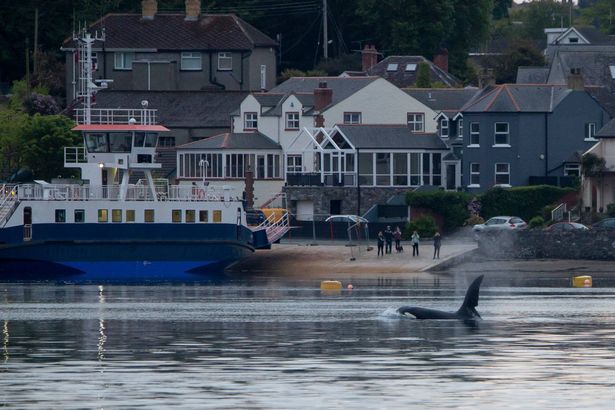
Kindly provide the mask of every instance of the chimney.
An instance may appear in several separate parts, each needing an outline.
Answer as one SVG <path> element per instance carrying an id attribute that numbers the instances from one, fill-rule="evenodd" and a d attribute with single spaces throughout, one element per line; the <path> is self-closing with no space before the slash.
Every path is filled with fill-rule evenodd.
<path id="1" fill-rule="evenodd" d="M 446 48 L 442 49 L 434 56 L 433 63 L 438 67 L 445 72 L 448 72 L 448 51 Z"/>
<path id="2" fill-rule="evenodd" d="M 314 91 L 314 110 L 318 112 L 315 122 L 316 127 L 324 127 L 324 118 L 322 115 L 321 110 L 328 106 L 332 101 L 332 96 L 333 92 L 327 85 L 327 81 L 320 81 L 318 87 Z"/>
<path id="3" fill-rule="evenodd" d="M 197 21 L 200 15 L 201 7 L 201 0 L 185 0 L 185 20 L 190 21 Z"/>
<path id="4" fill-rule="evenodd" d="M 571 68 L 570 73 L 567 78 L 567 85 L 569 89 L 580 91 L 584 91 L 585 89 L 584 80 L 580 68 Z"/>
<path id="5" fill-rule="evenodd" d="M 157 1 L 155 0 L 142 0 L 142 19 L 147 20 L 153 20 L 155 15 L 157 12 Z"/>
<path id="6" fill-rule="evenodd" d="M 495 86 L 496 83 L 495 78 L 494 71 L 492 68 L 488 68 L 483 70 L 482 71 L 479 75 L 479 88 L 481 89 L 488 86 Z"/>
<path id="7" fill-rule="evenodd" d="M 362 71 L 368 71 L 372 67 L 377 64 L 378 57 L 378 53 L 374 45 L 365 45 L 364 49 L 361 51 L 362 57 Z"/>

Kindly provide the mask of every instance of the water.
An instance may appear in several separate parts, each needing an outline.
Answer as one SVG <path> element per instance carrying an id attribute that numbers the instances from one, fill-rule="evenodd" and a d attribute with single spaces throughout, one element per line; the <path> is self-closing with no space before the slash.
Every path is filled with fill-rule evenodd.
<path id="1" fill-rule="evenodd" d="M 398 317 L 394 310 L 405 303 L 455 311 L 463 299 L 467 278 L 448 278 L 414 280 L 386 279 L 354 281 L 355 289 L 331 295 L 320 294 L 317 281 L 286 282 L 279 278 L 182 285 L 121 286 L 108 285 L 0 284 L 0 406 L 12 408 L 264 408 L 268 409 L 311 408 L 559 408 L 606 408 L 615 404 L 615 288 L 574 289 L 561 287 L 504 287 L 485 279 L 478 310 L 485 319 L 473 327 L 458 321 L 420 321 Z"/>

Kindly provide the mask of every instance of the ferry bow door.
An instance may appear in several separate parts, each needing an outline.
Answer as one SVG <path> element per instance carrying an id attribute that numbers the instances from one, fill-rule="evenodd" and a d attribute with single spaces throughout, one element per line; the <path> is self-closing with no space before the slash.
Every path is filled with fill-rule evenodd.
<path id="1" fill-rule="evenodd" d="M 23 241 L 30 241 L 32 238 L 32 211 L 31 207 L 25 207 L 23 213 Z"/>

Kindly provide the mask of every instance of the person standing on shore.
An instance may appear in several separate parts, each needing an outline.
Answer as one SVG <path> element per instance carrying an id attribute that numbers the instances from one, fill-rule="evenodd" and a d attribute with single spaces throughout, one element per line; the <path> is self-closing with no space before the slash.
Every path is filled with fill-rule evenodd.
<path id="1" fill-rule="evenodd" d="M 392 253 L 393 232 L 390 226 L 387 226 L 386 230 L 384 232 L 384 236 L 386 244 L 385 247 L 385 253 L 389 254 Z"/>
<path id="2" fill-rule="evenodd" d="M 382 231 L 380 231 L 378 232 L 377 241 L 377 247 L 378 251 L 377 256 L 383 256 L 384 252 L 384 236 Z"/>
<path id="3" fill-rule="evenodd" d="M 441 243 L 441 236 L 439 232 L 436 232 L 433 239 L 434 243 L 434 252 L 433 259 L 439 259 Z"/>
<path id="4" fill-rule="evenodd" d="M 411 238 L 411 242 L 413 250 L 413 256 L 419 256 L 419 245 L 420 237 L 417 231 L 415 230 L 412 235 Z"/>
<path id="5" fill-rule="evenodd" d="M 396 226 L 396 228 L 394 232 L 393 231 L 393 236 L 395 243 L 396 248 L 396 252 L 402 252 L 401 242 L 401 238 L 402 234 L 400 229 L 399 226 Z"/>

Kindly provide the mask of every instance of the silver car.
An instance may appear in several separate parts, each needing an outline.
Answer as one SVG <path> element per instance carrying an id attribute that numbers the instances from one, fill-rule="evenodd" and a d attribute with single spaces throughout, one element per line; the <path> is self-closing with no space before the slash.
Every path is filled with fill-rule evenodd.
<path id="1" fill-rule="evenodd" d="M 524 229 L 527 225 L 525 221 L 518 217 L 512 216 L 499 216 L 488 219 L 484 224 L 477 224 L 473 226 L 472 230 L 476 233 L 485 231 L 498 230 L 511 230 Z"/>

